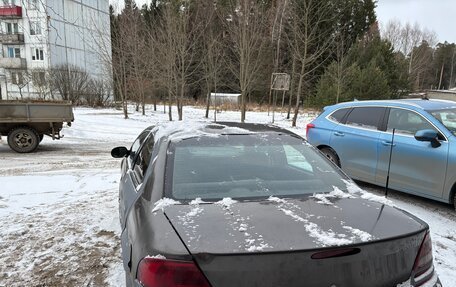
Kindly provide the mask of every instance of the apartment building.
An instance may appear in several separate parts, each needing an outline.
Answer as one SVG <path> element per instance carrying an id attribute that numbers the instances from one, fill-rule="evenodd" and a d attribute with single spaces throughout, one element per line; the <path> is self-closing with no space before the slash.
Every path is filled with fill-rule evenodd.
<path id="1" fill-rule="evenodd" d="M 51 98 L 58 99 L 60 95 L 58 90 L 50 83 L 55 70 L 72 70 L 85 71 L 92 80 L 109 82 L 111 75 L 109 66 L 111 55 L 109 0 L 0 0 L 0 100 L 25 99 L 30 98 L 47 99 Z"/>

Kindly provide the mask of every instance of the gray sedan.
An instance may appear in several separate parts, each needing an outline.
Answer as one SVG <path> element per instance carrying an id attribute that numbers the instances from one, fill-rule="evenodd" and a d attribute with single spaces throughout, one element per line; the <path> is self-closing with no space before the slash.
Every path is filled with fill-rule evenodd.
<path id="1" fill-rule="evenodd" d="M 286 130 L 266 125 L 223 123 L 172 123 L 146 129 L 129 149 L 122 147 L 113 149 L 112 154 L 115 158 L 123 158 L 120 191 L 120 219 L 122 228 L 121 243 L 127 286 L 231 287 L 254 286 L 270 287 L 332 286 L 336 287 L 377 286 L 441 286 L 433 265 L 432 247 L 428 225 L 414 216 L 392 206 L 388 200 L 363 191 L 327 159 L 300 137 Z"/>

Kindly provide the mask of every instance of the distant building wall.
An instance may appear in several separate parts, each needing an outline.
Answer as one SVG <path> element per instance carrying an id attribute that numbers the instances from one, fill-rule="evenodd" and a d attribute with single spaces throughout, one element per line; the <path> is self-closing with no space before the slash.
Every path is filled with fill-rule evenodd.
<path id="1" fill-rule="evenodd" d="M 211 93 L 210 95 L 210 99 L 211 103 L 222 104 L 226 103 L 235 104 L 239 105 L 240 103 L 241 94 L 220 93 L 219 93 Z"/>
<path id="2" fill-rule="evenodd" d="M 427 97 L 430 99 L 436 99 L 447 100 L 456 101 L 456 91 L 454 90 L 432 90 L 427 92 Z"/>
<path id="3" fill-rule="evenodd" d="M 51 66 L 56 67 L 68 64 L 72 66 L 78 67 L 86 71 L 93 77 L 97 79 L 103 79 L 111 73 L 110 69 L 111 49 L 109 7 L 109 0 L 48 0 L 47 12 L 51 19 L 49 25 L 49 37 L 51 56 Z"/>
<path id="4" fill-rule="evenodd" d="M 109 0 L 2 0 L 0 4 L 0 99 L 37 98 L 44 96 L 49 97 L 60 97 L 55 89 L 50 89 L 48 77 L 55 68 L 68 65 L 77 67 L 88 73 L 91 79 L 110 83 L 112 79 L 111 62 L 111 48 L 109 6 Z"/>

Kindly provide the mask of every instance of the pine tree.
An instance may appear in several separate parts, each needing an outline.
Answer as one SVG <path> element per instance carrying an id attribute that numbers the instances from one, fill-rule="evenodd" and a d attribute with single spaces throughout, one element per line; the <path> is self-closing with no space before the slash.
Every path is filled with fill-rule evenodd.
<path id="1" fill-rule="evenodd" d="M 338 93 L 341 101 L 346 101 L 356 99 L 360 100 L 397 98 L 404 92 L 408 90 L 408 84 L 405 65 L 400 65 L 394 52 L 390 42 L 381 39 L 378 27 L 375 23 L 366 34 L 350 49 L 343 65 L 342 70 L 345 80 L 341 83 L 335 76 L 336 72 L 337 63 L 333 62 L 328 68 L 317 86 L 317 93 L 316 104 L 320 106 L 337 102 L 336 96 Z"/>

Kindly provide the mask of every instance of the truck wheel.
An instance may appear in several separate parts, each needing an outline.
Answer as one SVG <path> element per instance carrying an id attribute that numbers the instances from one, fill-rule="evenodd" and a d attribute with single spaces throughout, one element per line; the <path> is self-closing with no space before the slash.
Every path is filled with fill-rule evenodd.
<path id="1" fill-rule="evenodd" d="M 26 127 L 21 127 L 13 129 L 9 132 L 8 137 L 8 143 L 11 149 L 19 153 L 29 153 L 34 151 L 38 147 L 39 143 L 39 136 L 36 131 L 30 128 Z"/>
<path id="2" fill-rule="evenodd" d="M 333 149 L 329 148 L 322 148 L 321 151 L 329 160 L 339 167 L 341 167 L 339 158 L 335 151 Z"/>

